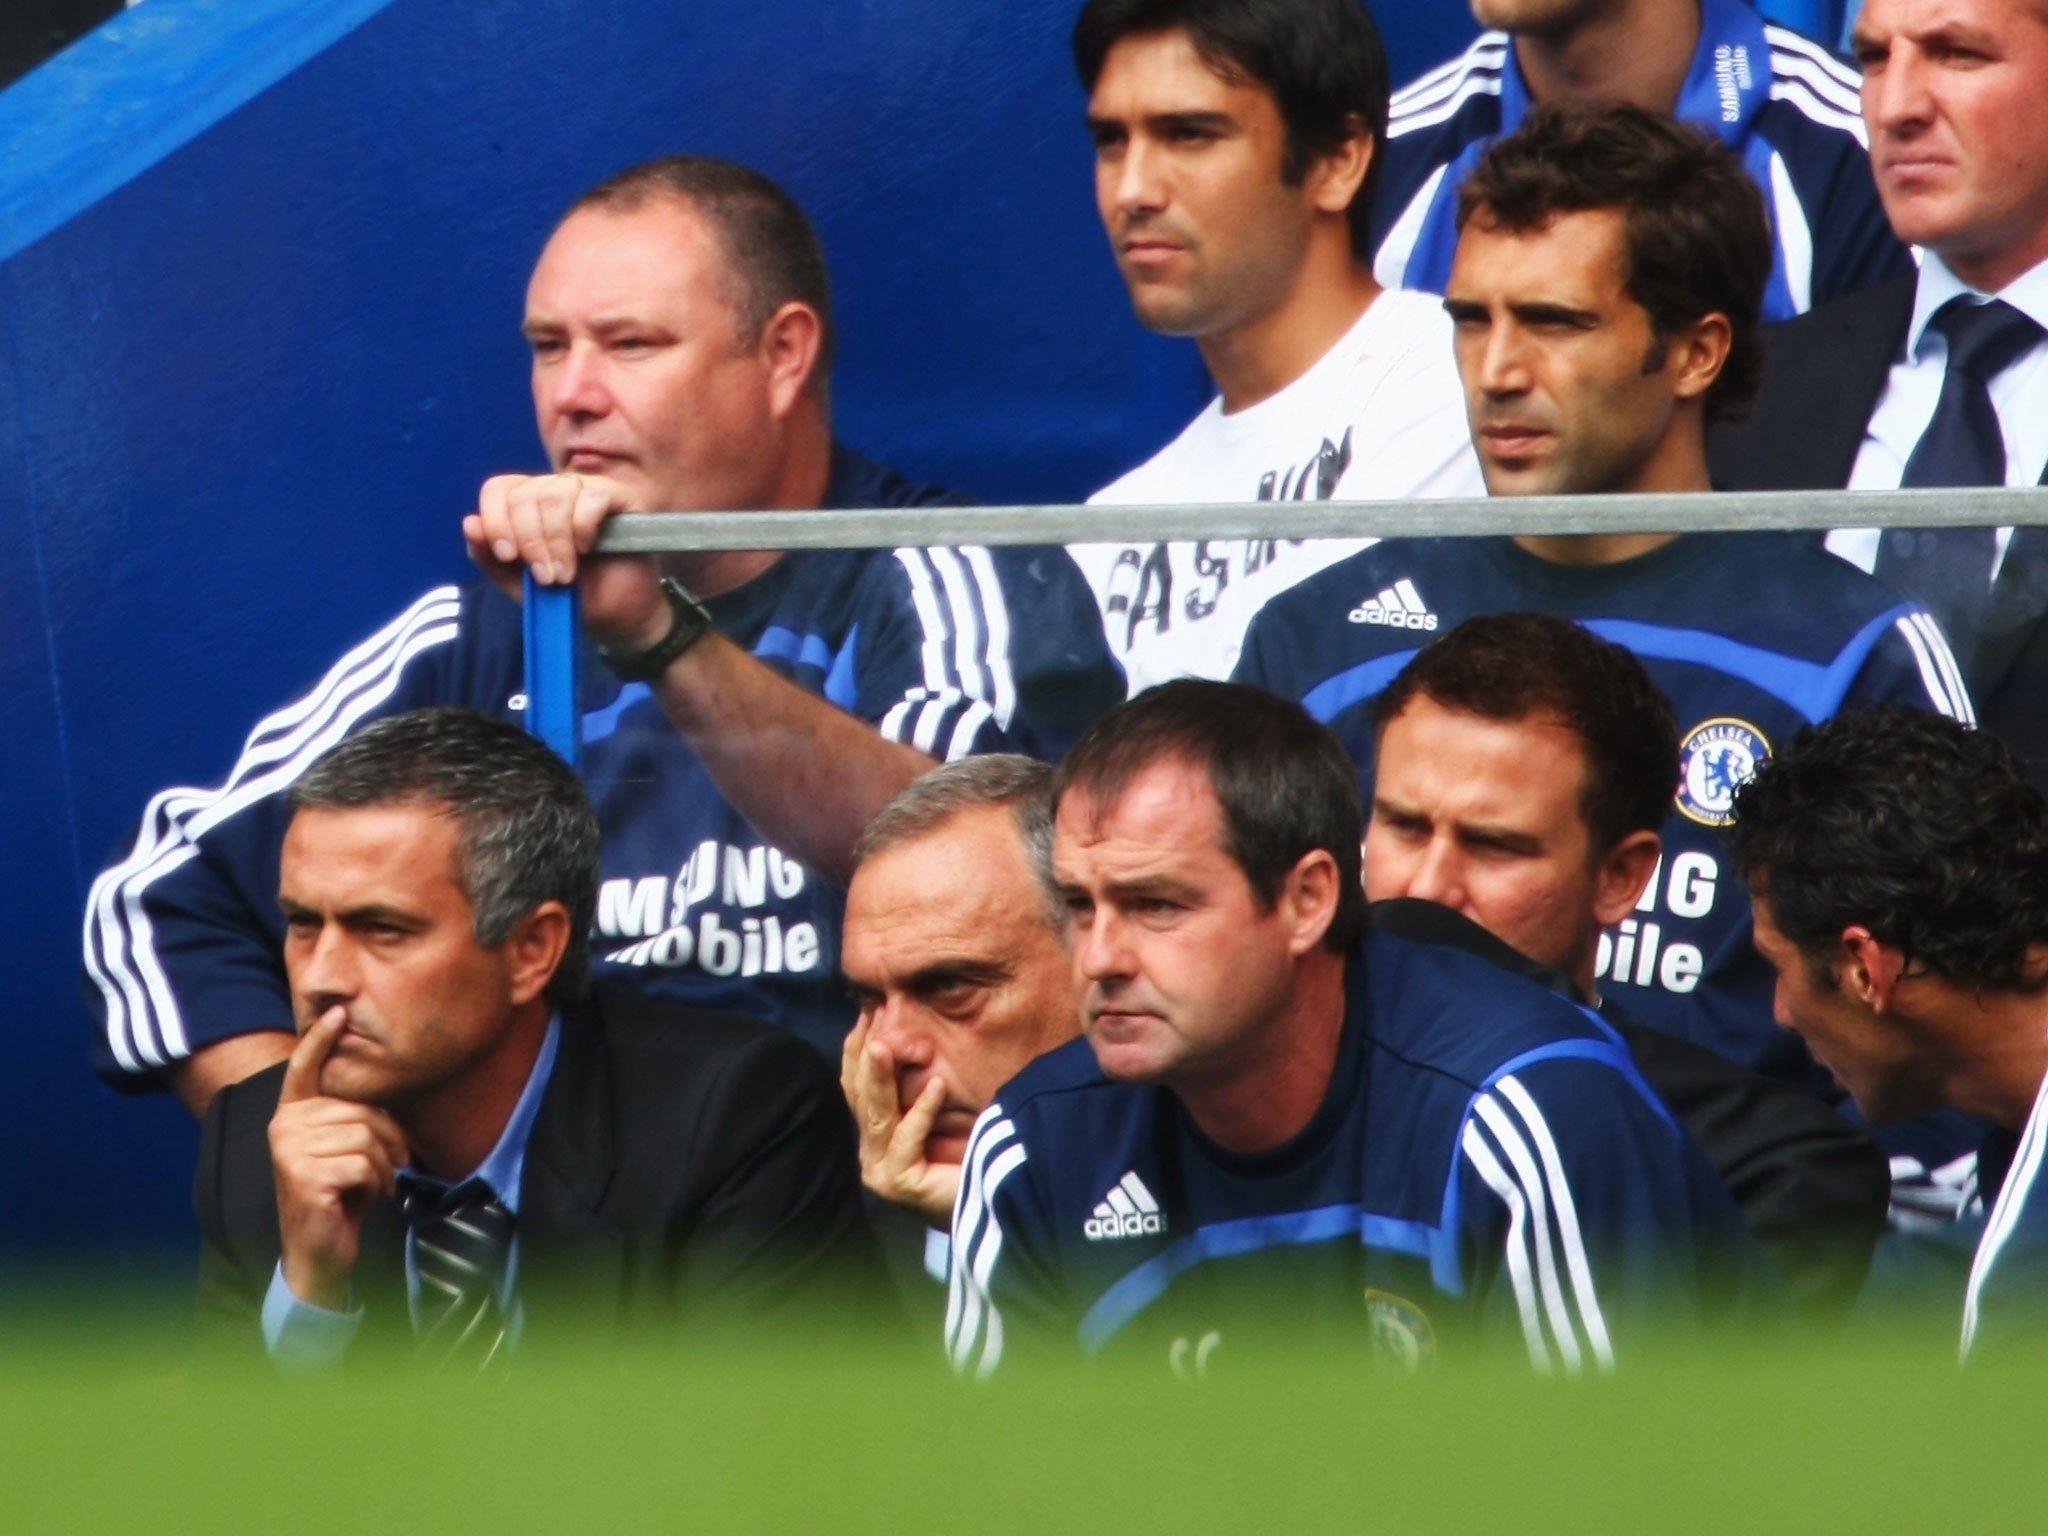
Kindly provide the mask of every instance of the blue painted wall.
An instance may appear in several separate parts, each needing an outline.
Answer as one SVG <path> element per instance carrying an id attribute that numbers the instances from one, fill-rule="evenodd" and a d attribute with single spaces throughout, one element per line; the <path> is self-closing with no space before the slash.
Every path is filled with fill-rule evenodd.
<path id="1" fill-rule="evenodd" d="M 553 218 L 574 193 L 621 164 L 680 148 L 740 157 L 784 181 L 818 220 L 837 279 L 844 334 L 837 398 L 844 436 L 916 473 L 998 500 L 1076 498 L 1154 448 L 1207 394 L 1191 348 L 1145 336 L 1132 322 L 1093 213 L 1081 101 L 1064 48 L 1074 0 L 838 0 L 827 6 L 716 0 L 148 0 L 0 96 L 0 868 L 0 1168 L 0 1250 L 95 1242 L 140 1250 L 190 1240 L 186 1190 L 196 1135 L 168 1098 L 121 1099 L 91 1078 L 76 977 L 80 915 L 88 883 L 157 788 L 218 779 L 248 727 L 426 585 L 464 573 L 457 522 L 486 473 L 537 464 L 517 325 L 527 270 Z M 1398 76 L 1447 56 L 1471 35 L 1462 4 L 1387 7 Z"/>

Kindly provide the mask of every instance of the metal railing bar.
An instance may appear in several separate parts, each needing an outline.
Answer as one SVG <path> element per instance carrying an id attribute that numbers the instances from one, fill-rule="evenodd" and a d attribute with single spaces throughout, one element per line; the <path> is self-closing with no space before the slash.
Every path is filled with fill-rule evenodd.
<path id="1" fill-rule="evenodd" d="M 1798 491 L 1333 502 L 1294 501 L 1162 506 L 1024 505 L 785 511 L 620 514 L 606 524 L 597 549 L 606 553 L 752 549 L 880 548 L 924 544 L 1006 545 L 1234 538 L 1405 537 L 1519 534 L 1604 534 L 1666 531 L 1810 530 L 1835 528 L 2048 525 L 2048 487 L 1878 491 Z"/>

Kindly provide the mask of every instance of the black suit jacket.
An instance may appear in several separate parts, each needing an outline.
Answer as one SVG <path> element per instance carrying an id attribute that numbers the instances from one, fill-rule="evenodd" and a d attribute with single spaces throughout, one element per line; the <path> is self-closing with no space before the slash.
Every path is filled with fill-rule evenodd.
<path id="1" fill-rule="evenodd" d="M 1917 277 L 1902 277 L 1765 328 L 1765 370 L 1754 409 L 1740 422 L 1716 422 L 1708 437 L 1709 470 L 1715 487 L 1727 490 L 1839 489 L 1846 487 L 1868 425 L 1894 362 L 1900 357 L 1912 313 Z"/>
<path id="2" fill-rule="evenodd" d="M 524 1349 L 626 1329 L 695 1336 L 741 1322 L 867 1308 L 881 1291 L 879 1260 L 862 1208 L 854 1128 L 838 1087 L 818 1054 L 791 1034 L 741 1019 L 691 1010 L 603 989 L 593 1001 L 564 1011 L 557 1058 L 534 1123 L 524 1163 L 518 1220 Z M 282 1250 L 267 1133 L 284 1074 L 281 1064 L 217 1094 L 205 1121 L 194 1199 L 205 1242 L 201 1279 L 202 1313 L 260 1348 L 259 1311 Z M 353 1290 L 366 1315 L 360 1342 L 404 1340 L 411 1334 L 403 1274 L 404 1226 L 394 1201 L 380 1200 L 367 1212 Z"/>

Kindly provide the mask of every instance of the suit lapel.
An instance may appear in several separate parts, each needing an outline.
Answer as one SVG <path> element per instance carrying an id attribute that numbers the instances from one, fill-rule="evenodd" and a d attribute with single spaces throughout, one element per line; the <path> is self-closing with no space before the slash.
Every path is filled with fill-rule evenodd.
<path id="1" fill-rule="evenodd" d="M 603 1305 L 623 1295 L 625 1234 L 609 1214 L 606 1203 L 616 1175 L 613 1109 L 601 1017 L 594 1003 L 564 1009 L 556 1064 L 538 1111 L 525 1158 L 520 1203 L 520 1297 L 526 1311 L 527 1340 L 559 1334 L 578 1323 L 603 1323 Z"/>
<path id="2" fill-rule="evenodd" d="M 1847 485 L 1873 413 L 1902 350 L 1911 315 L 1917 279 L 1909 277 L 1885 284 L 1813 314 L 1797 345 L 1787 345 L 1777 401 L 1768 403 L 1774 417 L 1786 430 L 1775 465 L 1785 486 L 1839 489 Z"/>
<path id="3" fill-rule="evenodd" d="M 1754 410 L 1741 421 L 1716 423 L 1709 433 L 1710 466 L 1717 489 L 1839 489 L 1847 485 L 1872 414 L 1902 349 L 1911 316 L 1917 277 L 1900 278 L 1764 330 L 1767 366 Z"/>

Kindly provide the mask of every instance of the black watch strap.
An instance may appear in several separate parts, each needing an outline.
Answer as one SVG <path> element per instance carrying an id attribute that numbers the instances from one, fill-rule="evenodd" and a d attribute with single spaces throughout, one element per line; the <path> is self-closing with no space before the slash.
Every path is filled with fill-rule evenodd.
<path id="1" fill-rule="evenodd" d="M 631 682 L 650 682 L 660 677 L 671 664 L 715 626 L 712 616 L 699 599 L 673 577 L 663 577 L 659 585 L 672 613 L 672 626 L 665 636 L 648 649 L 635 655 L 621 655 L 599 647 L 599 653 L 608 668 L 621 680 Z"/>

